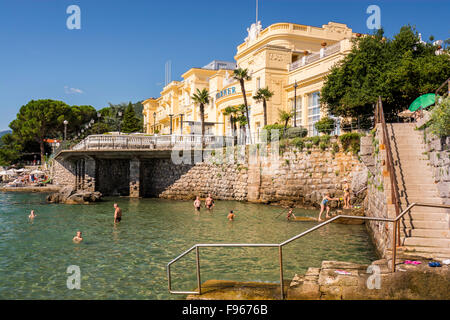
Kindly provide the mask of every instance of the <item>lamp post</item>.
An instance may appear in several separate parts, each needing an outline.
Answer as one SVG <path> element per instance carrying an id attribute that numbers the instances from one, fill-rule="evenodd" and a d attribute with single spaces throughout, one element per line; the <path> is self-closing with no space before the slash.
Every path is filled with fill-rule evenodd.
<path id="1" fill-rule="evenodd" d="M 119 111 L 118 113 L 119 121 L 119 134 L 120 136 L 121 128 L 121 118 L 123 113 L 121 112 L 123 111 Z"/>
<path id="2" fill-rule="evenodd" d="M 298 85 L 297 86 L 297 81 L 295 81 L 294 86 L 294 127 L 296 127 L 296 116 L 297 118 L 296 103 L 297 99 L 296 98 L 296 92 Z"/>
<path id="3" fill-rule="evenodd" d="M 63 121 L 64 127 L 64 141 L 66 141 L 67 133 L 67 126 L 69 122 L 66 120 Z"/>
<path id="4" fill-rule="evenodd" d="M 183 118 L 184 114 L 180 114 L 180 134 L 183 135 Z"/>
<path id="5" fill-rule="evenodd" d="M 173 122 L 172 124 L 173 120 L 172 122 L 173 114 L 169 114 L 170 120 L 170 135 L 172 135 L 173 127 Z"/>
<path id="6" fill-rule="evenodd" d="M 153 132 L 154 131 L 153 133 L 156 134 L 156 112 L 154 112 L 153 114 L 154 120 Z"/>

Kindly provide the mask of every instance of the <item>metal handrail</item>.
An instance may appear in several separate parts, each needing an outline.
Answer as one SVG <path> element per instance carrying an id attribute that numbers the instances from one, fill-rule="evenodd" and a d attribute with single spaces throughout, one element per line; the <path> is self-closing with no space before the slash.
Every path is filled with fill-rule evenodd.
<path id="1" fill-rule="evenodd" d="M 391 194 L 392 202 L 395 208 L 396 216 L 400 215 L 400 198 L 399 194 L 398 185 L 396 178 L 393 159 L 391 146 L 384 114 L 381 95 L 378 100 L 376 105 L 377 123 L 380 123 L 383 133 L 383 144 L 386 150 L 386 165 L 389 172 L 389 176 L 391 185 Z M 393 244 L 393 250 L 396 251 L 396 241 L 400 242 L 400 232 L 398 232 L 398 238 L 394 239 Z M 398 224 L 398 229 L 400 227 Z"/>
<path id="2" fill-rule="evenodd" d="M 340 218 L 354 219 L 378 221 L 390 222 L 394 223 L 393 234 L 393 239 L 396 239 L 398 220 L 400 219 L 415 206 L 446 208 L 450 209 L 450 205 L 423 203 L 411 203 L 404 211 L 394 218 L 363 217 L 357 216 L 339 215 L 321 223 L 287 240 L 279 244 L 258 243 L 254 244 L 196 244 L 171 261 L 167 265 L 168 289 L 170 294 L 181 294 L 185 295 L 188 294 L 201 295 L 201 285 L 200 262 L 200 247 L 279 247 L 280 285 L 280 291 L 281 299 L 284 299 L 284 288 L 283 263 L 282 248 L 286 245 Z M 194 250 L 196 251 L 196 267 L 198 291 L 176 291 L 172 290 L 171 275 L 171 265 L 189 253 Z M 396 250 L 393 250 L 392 255 L 392 271 L 395 272 Z"/>
<path id="3" fill-rule="evenodd" d="M 441 89 L 447 84 L 448 86 L 448 90 L 443 95 L 444 98 L 446 95 L 450 95 L 450 78 L 443 83 L 441 85 L 435 92 L 435 105 L 437 105 L 438 99 L 438 94 Z"/>

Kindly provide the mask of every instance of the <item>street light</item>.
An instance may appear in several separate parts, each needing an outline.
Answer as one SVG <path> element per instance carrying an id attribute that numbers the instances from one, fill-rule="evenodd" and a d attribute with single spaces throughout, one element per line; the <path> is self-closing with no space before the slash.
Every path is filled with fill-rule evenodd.
<path id="1" fill-rule="evenodd" d="M 121 119 L 119 119 L 119 134 L 120 136 L 121 128 Z M 118 113 L 118 117 L 121 118 L 123 113 L 121 112 L 123 111 L 119 111 Z"/>
<path id="2" fill-rule="evenodd" d="M 169 114 L 170 120 L 170 135 L 172 135 L 173 121 L 172 122 L 173 114 Z"/>
<path id="3" fill-rule="evenodd" d="M 64 127 L 64 141 L 66 141 L 67 133 L 67 126 L 69 122 L 66 120 L 63 121 Z"/>
<path id="4" fill-rule="evenodd" d="M 294 127 L 296 127 L 296 116 L 297 118 L 296 103 L 297 99 L 296 98 L 296 92 L 298 85 L 297 86 L 297 81 L 295 81 L 294 86 Z"/>

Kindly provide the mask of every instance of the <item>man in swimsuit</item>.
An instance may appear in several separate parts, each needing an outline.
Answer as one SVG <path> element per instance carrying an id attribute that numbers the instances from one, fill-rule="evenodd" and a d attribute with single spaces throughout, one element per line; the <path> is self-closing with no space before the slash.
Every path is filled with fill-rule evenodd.
<path id="1" fill-rule="evenodd" d="M 75 237 L 73 238 L 73 242 L 79 243 L 83 240 L 82 236 L 82 232 L 81 231 L 77 231 L 77 233 Z"/>
<path id="2" fill-rule="evenodd" d="M 214 202 L 213 198 L 212 198 L 210 193 L 209 193 L 207 198 L 205 200 L 205 207 L 210 210 L 211 209 L 214 207 Z"/>
<path id="3" fill-rule="evenodd" d="M 233 221 L 235 216 L 235 213 L 234 215 L 233 210 L 230 210 L 229 214 L 228 214 L 227 218 L 229 221 Z"/>
<path id="4" fill-rule="evenodd" d="M 344 194 L 343 198 L 344 202 L 344 207 L 345 209 L 349 209 L 350 207 L 350 188 L 348 184 L 346 179 L 343 180 L 344 183 L 343 188 Z"/>
<path id="5" fill-rule="evenodd" d="M 122 210 L 121 209 L 116 202 L 114 205 L 115 210 L 114 217 L 114 223 L 117 223 L 121 221 L 122 214 Z"/>
<path id="6" fill-rule="evenodd" d="M 194 207 L 196 211 L 200 211 L 201 203 L 201 202 L 198 196 L 197 196 L 194 202 Z"/>
<path id="7" fill-rule="evenodd" d="M 337 198 L 331 198 L 329 192 L 327 192 L 324 197 L 320 205 L 321 205 L 321 210 L 319 214 L 318 221 L 322 221 L 321 216 L 326 206 L 327 211 L 326 212 L 326 218 L 328 218 L 330 217 L 329 214 L 330 207 L 328 203 L 329 201 L 334 200 L 340 200 Z"/>

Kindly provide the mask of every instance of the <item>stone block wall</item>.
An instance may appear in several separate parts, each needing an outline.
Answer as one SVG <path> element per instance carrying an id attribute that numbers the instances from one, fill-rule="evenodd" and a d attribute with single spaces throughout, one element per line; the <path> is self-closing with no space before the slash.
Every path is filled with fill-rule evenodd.
<path id="1" fill-rule="evenodd" d="M 436 183 L 440 197 L 444 199 L 444 204 L 450 204 L 450 137 L 442 138 L 442 139 L 432 134 L 430 128 L 422 129 L 427 153 L 430 163 L 434 179 Z"/>
<path id="2" fill-rule="evenodd" d="M 51 168 L 51 175 L 53 184 L 58 185 L 64 186 L 69 185 L 75 185 L 76 181 L 76 168 L 75 163 L 70 161 L 60 160 L 59 161 L 53 160 Z"/>
<path id="3" fill-rule="evenodd" d="M 181 175 L 179 179 L 171 185 L 167 184 L 163 192 L 158 195 L 163 198 L 180 199 L 191 199 L 197 195 L 204 197 L 210 192 L 217 199 L 240 200 L 288 205 L 310 206 L 319 204 L 325 192 L 330 192 L 332 196 L 342 196 L 342 182 L 345 177 L 350 184 L 356 175 L 366 169 L 353 153 L 322 151 L 315 149 L 309 152 L 305 151 L 301 152 L 292 148 L 280 155 L 277 165 L 272 162 L 266 162 L 259 159 L 251 161 L 246 157 L 243 163 L 228 163 L 218 164 L 213 157 L 206 162 L 197 164 Z M 168 170 L 161 167 L 151 180 L 155 184 L 159 181 L 167 182 L 167 174 Z M 168 159 L 164 166 L 170 167 L 174 165 Z M 164 175 L 157 179 L 156 175 Z"/>
<path id="4" fill-rule="evenodd" d="M 361 140 L 361 150 L 360 154 L 361 158 L 367 159 L 368 177 L 368 184 L 367 197 L 365 201 L 366 216 L 382 218 L 394 218 L 396 213 L 389 210 L 393 205 L 389 206 L 392 200 L 390 197 L 390 178 L 385 166 L 386 151 L 381 143 L 382 139 L 382 128 L 378 124 L 376 132 L 372 135 Z M 393 230 L 393 224 L 380 221 L 370 221 L 365 223 L 367 228 L 379 255 L 384 258 L 390 258 L 387 251 L 391 250 L 391 241 Z"/>

